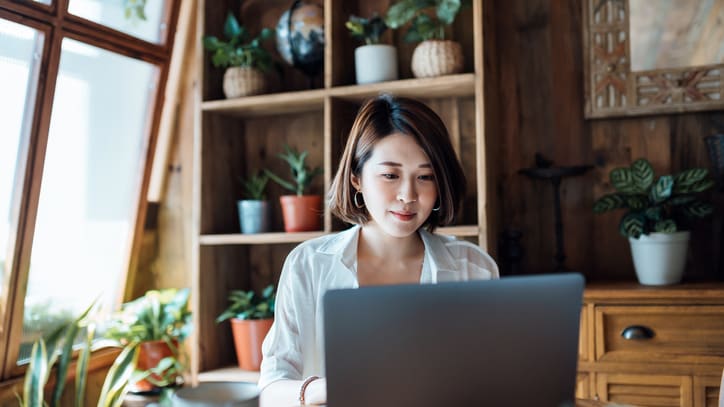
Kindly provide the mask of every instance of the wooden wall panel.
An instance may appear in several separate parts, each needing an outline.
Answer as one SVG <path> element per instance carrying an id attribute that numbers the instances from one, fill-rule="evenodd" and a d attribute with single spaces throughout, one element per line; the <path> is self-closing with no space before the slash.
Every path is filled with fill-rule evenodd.
<path id="1" fill-rule="evenodd" d="M 594 169 L 582 177 L 564 179 L 561 190 L 567 267 L 584 273 L 590 280 L 635 279 L 628 242 L 618 234 L 617 226 L 622 212 L 594 216 L 591 209 L 594 199 L 611 190 L 608 181 L 608 171 L 618 166 L 628 165 L 639 156 L 648 158 L 659 173 L 674 171 L 693 166 L 711 166 L 702 137 L 712 133 L 715 119 L 721 120 L 722 112 L 671 114 L 641 117 L 583 120 L 582 10 L 579 0 L 548 1 L 544 0 L 493 0 L 485 4 L 486 10 L 495 13 L 495 18 L 486 15 L 485 39 L 486 81 L 486 105 L 495 104 L 495 109 L 490 107 L 486 116 L 497 113 L 487 125 L 487 138 L 495 137 L 501 148 L 490 156 L 500 173 L 496 182 L 499 194 L 492 198 L 497 199 L 502 228 L 518 228 L 524 233 L 521 241 L 525 251 L 522 268 L 527 274 L 552 271 L 555 250 L 551 185 L 543 181 L 534 181 L 517 174 L 520 169 L 534 165 L 534 156 L 537 151 L 561 166 L 585 164 L 595 165 Z M 685 279 L 720 279 L 724 277 L 718 268 L 723 218 L 719 213 L 715 218 L 697 225 L 694 231 Z"/>

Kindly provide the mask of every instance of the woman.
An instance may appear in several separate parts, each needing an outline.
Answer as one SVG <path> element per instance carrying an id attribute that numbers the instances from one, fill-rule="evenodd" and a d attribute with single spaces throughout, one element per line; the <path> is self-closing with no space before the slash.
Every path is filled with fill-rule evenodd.
<path id="1" fill-rule="evenodd" d="M 430 108 L 415 100 L 384 95 L 365 102 L 359 111 L 351 130 L 341 161 L 330 190 L 330 209 L 335 216 L 355 226 L 345 231 L 304 242 L 293 250 L 286 259 L 279 282 L 274 324 L 264 342 L 259 386 L 262 390 L 262 405 L 320 404 L 326 402 L 326 382 L 324 378 L 322 297 L 328 289 L 387 284 L 432 283 L 443 281 L 498 278 L 497 267 L 490 257 L 476 245 L 432 233 L 437 226 L 451 224 L 464 194 L 465 178 L 442 121 Z"/>

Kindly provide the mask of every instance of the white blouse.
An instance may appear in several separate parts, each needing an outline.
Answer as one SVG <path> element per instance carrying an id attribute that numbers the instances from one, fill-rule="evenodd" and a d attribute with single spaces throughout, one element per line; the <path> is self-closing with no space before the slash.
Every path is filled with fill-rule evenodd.
<path id="1" fill-rule="evenodd" d="M 324 376 L 323 294 L 329 289 L 348 288 L 358 288 L 358 283 L 356 275 L 357 245 L 360 227 L 354 226 L 348 230 L 307 241 L 296 247 L 285 260 L 278 287 L 274 322 L 262 345 L 263 360 L 258 384 L 261 389 L 276 381 L 284 379 L 301 380 L 312 375 Z M 433 234 L 421 229 L 420 233 L 425 249 L 420 283 L 430 283 L 499 278 L 498 267 L 490 256 L 477 245 L 451 237 Z"/>

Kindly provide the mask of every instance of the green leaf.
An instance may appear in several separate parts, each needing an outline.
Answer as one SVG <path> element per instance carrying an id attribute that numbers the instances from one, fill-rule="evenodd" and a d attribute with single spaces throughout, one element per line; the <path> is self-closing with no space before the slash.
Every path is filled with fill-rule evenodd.
<path id="1" fill-rule="evenodd" d="M 31 353 L 30 362 L 27 369 L 24 384 L 23 399 L 25 407 L 43 407 L 44 401 L 44 387 L 48 376 L 49 370 L 47 354 L 45 343 L 42 338 L 34 342 Z"/>
<path id="2" fill-rule="evenodd" d="M 598 199 L 594 204 L 593 209 L 594 213 L 601 213 L 617 209 L 626 207 L 625 201 L 622 194 L 608 194 Z"/>
<path id="3" fill-rule="evenodd" d="M 715 181 L 714 181 L 710 179 L 705 179 L 696 183 L 690 187 L 689 192 L 694 193 L 698 193 L 703 192 L 711 188 L 715 185 Z"/>
<path id="4" fill-rule="evenodd" d="M 661 233 L 673 233 L 677 231 L 677 225 L 672 219 L 667 219 L 656 222 L 654 226 L 654 231 Z"/>
<path id="5" fill-rule="evenodd" d="M 638 193 L 647 193 L 654 180 L 654 172 L 650 163 L 644 159 L 637 159 L 631 166 L 631 173 L 633 184 Z"/>
<path id="6" fill-rule="evenodd" d="M 399 28 L 409 21 L 414 17 L 418 10 L 410 5 L 409 1 L 403 1 L 395 4 L 390 7 L 385 18 L 385 22 L 390 28 L 395 29 Z"/>
<path id="7" fill-rule="evenodd" d="M 238 21 L 231 12 L 229 12 L 225 21 L 224 26 L 224 33 L 228 40 L 229 39 L 239 38 L 242 33 L 242 29 L 240 26 Z"/>
<path id="8" fill-rule="evenodd" d="M 644 209 L 648 206 L 649 202 L 647 197 L 644 195 L 640 195 L 625 195 L 626 206 L 636 211 Z"/>
<path id="9" fill-rule="evenodd" d="M 619 231 L 623 236 L 628 237 L 632 237 L 637 238 L 644 233 L 645 229 L 645 218 L 641 214 L 632 212 L 627 214 L 623 217 L 619 226 Z"/>
<path id="10" fill-rule="evenodd" d="M 675 175 L 674 181 L 677 186 L 691 186 L 700 181 L 706 178 L 708 174 L 708 170 L 704 168 L 693 168 L 691 169 L 685 170 Z"/>
<path id="11" fill-rule="evenodd" d="M 662 216 L 662 208 L 658 206 L 653 207 L 647 208 L 644 212 L 644 214 L 646 218 L 656 222 L 657 221 L 661 220 Z"/>
<path id="12" fill-rule="evenodd" d="M 453 23 L 461 5 L 460 0 L 442 0 L 438 2 L 437 12 L 436 13 L 439 20 L 445 24 L 449 25 Z"/>
<path id="13" fill-rule="evenodd" d="M 653 187 L 650 192 L 650 199 L 655 203 L 660 203 L 668 199 L 672 194 L 674 182 L 673 177 L 669 175 L 665 175 L 660 177 Z"/>
<path id="14" fill-rule="evenodd" d="M 83 407 L 84 403 L 89 361 L 90 360 L 92 343 L 95 335 L 95 324 L 90 324 L 87 328 L 86 340 L 79 356 L 76 368 L 75 389 L 75 407 Z"/>
<path id="15" fill-rule="evenodd" d="M 58 362 L 57 375 L 55 385 L 52 394 L 52 404 L 50 405 L 56 406 L 60 405 L 60 401 L 63 393 L 69 367 L 72 358 L 73 350 L 73 345 L 76 337 L 77 337 L 84 319 L 85 319 L 97 302 L 96 300 L 74 321 L 69 325 L 64 338 L 63 349 Z"/>
<path id="16" fill-rule="evenodd" d="M 632 171 L 628 168 L 617 168 L 612 170 L 610 174 L 610 180 L 612 185 L 619 191 L 625 193 L 634 193 L 639 192 L 633 179 Z"/>
<path id="17" fill-rule="evenodd" d="M 126 393 L 129 380 L 136 367 L 138 355 L 138 344 L 134 342 L 125 347 L 115 360 L 108 372 L 104 381 L 98 403 L 98 407 L 111 407 L 120 406 Z"/>
<path id="18" fill-rule="evenodd" d="M 696 200 L 696 197 L 692 195 L 681 195 L 677 196 L 673 196 L 669 202 L 670 205 L 675 206 L 683 205 L 687 204 Z"/>
<path id="19" fill-rule="evenodd" d="M 702 202 L 697 200 L 690 203 L 686 205 L 682 208 L 684 214 L 689 217 L 694 218 L 703 218 L 708 216 L 713 213 L 713 206 L 710 204 Z"/>

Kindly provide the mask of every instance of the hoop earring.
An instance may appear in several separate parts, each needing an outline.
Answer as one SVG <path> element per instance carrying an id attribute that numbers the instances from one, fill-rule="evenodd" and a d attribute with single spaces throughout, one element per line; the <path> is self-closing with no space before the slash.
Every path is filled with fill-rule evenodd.
<path id="1" fill-rule="evenodd" d="M 357 190 L 354 195 L 353 199 L 355 207 L 359 209 L 361 209 L 365 207 L 364 201 L 363 200 L 361 204 L 359 201 L 359 196 L 362 195 L 361 191 Z"/>
<path id="2" fill-rule="evenodd" d="M 441 202 L 440 202 L 437 207 L 432 209 L 432 211 L 435 211 L 436 212 L 440 210 L 441 208 Z"/>

